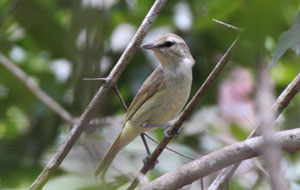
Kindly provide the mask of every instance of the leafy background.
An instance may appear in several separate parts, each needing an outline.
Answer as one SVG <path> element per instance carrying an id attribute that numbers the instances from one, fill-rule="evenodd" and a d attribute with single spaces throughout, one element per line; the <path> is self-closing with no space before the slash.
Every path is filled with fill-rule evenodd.
<path id="1" fill-rule="evenodd" d="M 166 32 L 173 32 L 183 37 L 187 42 L 196 61 L 193 74 L 194 79 L 192 93 L 193 95 L 238 33 L 212 22 L 214 18 L 243 28 L 242 41 L 232 60 L 186 124 L 180 136 L 174 140 L 170 147 L 191 157 L 195 158 L 232 143 L 243 139 L 248 135 L 255 124 L 255 105 L 253 101 L 255 87 L 255 71 L 257 63 L 263 60 L 267 64 L 273 62 L 271 70 L 276 97 L 300 71 L 299 54 L 300 19 L 298 14 L 300 1 L 260 0 L 173 0 L 168 2 L 144 41 L 148 43 L 154 35 Z M 78 1 L 62 0 L 0 0 L 0 51 L 31 77 L 40 88 L 64 107 L 75 117 L 79 117 L 101 84 L 98 82 L 81 80 L 86 77 L 105 77 L 117 61 L 128 42 L 142 21 L 153 2 L 148 0 L 84 0 Z M 69 125 L 34 97 L 18 79 L 2 66 L 0 67 L 0 176 L 3 189 L 24 189 L 29 186 L 69 132 Z M 118 132 L 125 112 L 115 94 L 111 93 L 95 115 L 101 121 L 96 125 L 91 125 L 63 163 L 61 168 L 45 187 L 45 189 L 95 189 L 102 186 L 92 175 L 95 165 Z M 157 62 L 151 53 L 144 50 L 139 50 L 118 82 L 118 86 L 126 103 L 130 103 L 139 87 L 156 66 Z M 140 169 L 145 152 L 139 138 L 121 152 L 109 174 L 109 181 L 112 188 L 124 189 L 129 177 Z M 259 165 L 265 166 L 263 160 L 258 158 L 244 163 L 236 173 L 230 183 L 230 189 L 270 189 L 264 173 L 259 169 Z M 285 155 L 281 162 L 291 189 L 300 189 L 300 172 L 299 153 L 292 155 Z M 149 181 L 189 161 L 166 150 L 160 159 L 160 163 L 148 176 Z M 300 127 L 300 99 L 297 95 L 278 122 L 278 128 L 285 129 Z M 160 129 L 149 134 L 159 140 L 163 138 Z M 213 179 L 214 175 L 204 178 L 206 186 Z M 199 189 L 199 182 L 195 182 L 189 189 Z M 152 149 L 156 145 L 150 141 Z"/>

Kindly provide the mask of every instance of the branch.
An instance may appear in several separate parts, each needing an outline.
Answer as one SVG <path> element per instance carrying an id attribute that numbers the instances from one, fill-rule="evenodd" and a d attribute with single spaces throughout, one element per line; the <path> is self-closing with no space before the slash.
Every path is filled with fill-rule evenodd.
<path id="1" fill-rule="evenodd" d="M 287 185 L 285 184 L 280 165 L 280 160 L 282 155 L 280 148 L 276 142 L 275 135 L 274 136 L 275 131 L 274 120 L 274 113 L 269 109 L 274 101 L 274 98 L 272 82 L 267 67 L 260 61 L 257 71 L 257 80 L 256 99 L 257 113 L 257 117 L 260 121 L 260 130 L 264 140 L 262 150 L 267 166 L 271 184 L 273 190 L 278 190 L 287 189 Z"/>
<path id="2" fill-rule="evenodd" d="M 228 166 L 259 155 L 261 154 L 261 150 L 263 145 L 263 141 L 262 137 L 256 137 L 240 142 L 236 143 L 211 153 L 196 160 L 190 162 L 175 170 L 164 175 L 145 185 L 140 188 L 142 190 L 171 190 L 178 189 L 210 174 L 223 168 Z M 275 135 L 276 140 L 283 150 L 287 152 L 292 153 L 300 149 L 300 129 L 298 128 L 296 129 L 279 132 Z"/>
<path id="3" fill-rule="evenodd" d="M 212 21 L 219 24 L 224 26 L 230 29 L 235 30 L 241 32 L 244 30 L 240 28 L 229 24 L 223 22 L 215 19 L 212 20 Z"/>
<path id="4" fill-rule="evenodd" d="M 196 160 L 195 159 L 188 156 L 184 154 L 179 152 L 172 149 L 167 146 L 165 148 L 170 151 L 180 156 L 192 161 L 192 160 Z M 144 133 L 145 136 L 153 142 L 157 144 L 158 146 L 159 144 L 159 142 L 155 140 L 155 139 L 148 135 L 149 134 Z"/>
<path id="5" fill-rule="evenodd" d="M 293 80 L 286 88 L 277 99 L 275 103 L 273 104 L 271 109 L 275 116 L 275 119 L 280 115 L 294 97 L 300 90 L 300 73 L 298 73 L 298 74 Z M 240 164 L 241 163 L 238 163 L 233 166 L 231 166 L 222 170 L 217 177 L 209 187 L 208 190 L 221 190 L 227 183 L 232 176 L 233 174 Z M 247 138 L 248 139 L 257 136 L 258 127 L 255 128 Z"/>
<path id="6" fill-rule="evenodd" d="M 71 149 L 79 137 L 90 121 L 96 108 L 101 105 L 104 101 L 109 92 L 113 89 L 117 81 L 129 63 L 129 62 L 139 46 L 142 40 L 149 30 L 153 23 L 156 19 L 167 1 L 168 0 L 156 0 L 152 7 L 146 16 L 138 30 L 135 34 L 133 38 L 128 45 L 115 66 L 112 70 L 107 78 L 107 82 L 99 88 L 96 94 L 93 98 L 80 118 L 72 129 L 69 135 L 63 143 L 59 149 L 54 155 L 40 174 L 29 188 L 31 190 L 40 190 L 46 183 L 52 174 L 56 171 L 59 166 Z"/>
<path id="7" fill-rule="evenodd" d="M 300 71 L 298 74 L 293 80 L 280 95 L 277 99 L 275 103 L 274 103 L 272 107 L 272 111 L 274 112 L 276 118 L 280 115 L 294 97 L 300 90 Z"/>
<path id="8" fill-rule="evenodd" d="M 6 68 L 16 77 L 29 89 L 34 96 L 42 102 L 53 111 L 56 113 L 63 119 L 71 124 L 74 124 L 74 121 L 71 115 L 60 105 L 43 91 L 36 85 L 31 78 L 16 65 L 13 63 L 6 57 L 1 53 L 0 54 L 0 64 L 1 64 Z"/>
<path id="9" fill-rule="evenodd" d="M 200 88 L 189 103 L 185 108 L 173 125 L 169 128 L 168 133 L 171 137 L 165 137 L 157 147 L 150 157 L 149 155 L 148 163 L 144 165 L 140 172 L 141 175 L 137 176 L 128 188 L 128 190 L 132 190 L 133 189 L 138 185 L 140 176 L 146 174 L 149 170 L 149 166 L 153 168 L 155 164 L 157 159 L 170 141 L 180 128 L 183 123 L 191 113 L 196 106 L 212 84 L 216 79 L 218 75 L 222 70 L 225 66 L 229 60 L 235 47 L 236 47 L 238 40 L 239 42 L 239 38 L 238 36 L 223 56 L 214 69 Z"/>

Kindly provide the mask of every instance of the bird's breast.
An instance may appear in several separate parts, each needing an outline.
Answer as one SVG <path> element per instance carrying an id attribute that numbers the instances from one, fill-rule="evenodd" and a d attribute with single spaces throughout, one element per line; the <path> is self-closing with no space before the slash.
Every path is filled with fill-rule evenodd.
<path id="1" fill-rule="evenodd" d="M 165 73 L 164 78 L 164 87 L 156 93 L 143 104 L 134 115 L 131 119 L 131 122 L 136 126 L 140 126 L 145 122 L 152 124 L 158 124 L 167 123 L 178 115 L 183 108 L 187 101 L 189 96 L 192 82 L 192 77 L 191 72 L 186 72 L 180 73 Z"/>

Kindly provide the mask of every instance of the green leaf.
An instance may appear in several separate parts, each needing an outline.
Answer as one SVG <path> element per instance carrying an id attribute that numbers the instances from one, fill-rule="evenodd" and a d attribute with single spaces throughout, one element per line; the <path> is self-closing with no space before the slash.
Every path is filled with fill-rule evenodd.
<path id="1" fill-rule="evenodd" d="M 236 124 L 232 124 L 230 127 L 231 132 L 232 134 L 235 138 L 236 139 L 240 141 L 245 140 L 247 138 L 248 134 L 248 133 L 245 129 L 241 127 Z"/>
<path id="2" fill-rule="evenodd" d="M 299 12 L 294 19 L 294 24 L 292 27 L 292 28 L 287 31 L 282 33 L 279 37 L 278 43 L 276 46 L 275 50 L 272 55 L 273 59 L 272 58 L 271 65 L 273 65 L 277 63 L 277 62 L 284 53 L 290 48 L 296 52 L 297 56 L 299 56 L 300 52 L 300 37 L 299 39 L 300 33 L 300 12 Z"/>

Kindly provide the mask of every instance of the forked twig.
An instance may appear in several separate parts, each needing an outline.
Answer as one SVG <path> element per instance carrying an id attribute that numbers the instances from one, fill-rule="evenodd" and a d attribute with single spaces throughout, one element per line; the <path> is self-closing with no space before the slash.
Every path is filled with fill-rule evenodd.
<path id="1" fill-rule="evenodd" d="M 167 146 L 166 145 L 166 149 L 180 156 L 192 161 L 192 160 L 196 160 L 195 159 L 183 154 L 172 149 Z M 158 145 L 160 143 L 154 139 L 150 136 L 148 134 L 144 133 L 145 136 Z"/>

